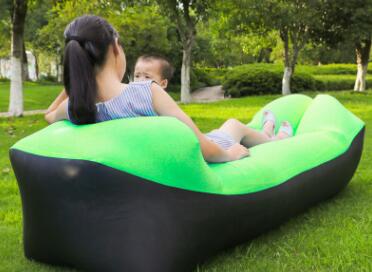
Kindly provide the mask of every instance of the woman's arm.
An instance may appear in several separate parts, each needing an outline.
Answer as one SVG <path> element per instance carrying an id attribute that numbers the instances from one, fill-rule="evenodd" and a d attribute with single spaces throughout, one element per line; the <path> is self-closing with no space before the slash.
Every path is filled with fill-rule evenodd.
<path id="1" fill-rule="evenodd" d="M 209 162 L 224 162 L 228 161 L 237 160 L 241 158 L 249 155 L 249 151 L 243 146 L 239 144 L 234 145 L 231 149 L 227 150 L 222 149 L 221 147 L 208 139 L 199 129 L 188 115 L 186 115 L 173 99 L 157 84 L 153 83 L 151 86 L 151 88 L 153 99 L 153 105 L 156 112 L 160 115 L 167 116 L 171 116 L 175 117 L 190 127 L 194 132 L 199 140 L 202 153 L 205 160 Z"/>
<path id="2" fill-rule="evenodd" d="M 56 106 L 56 108 L 45 114 L 45 120 L 50 124 L 64 119 L 68 119 L 66 110 L 68 101 L 68 99 L 66 98 L 60 103 Z"/>
<path id="3" fill-rule="evenodd" d="M 58 106 L 67 98 L 69 97 L 67 95 L 65 90 L 64 88 L 61 92 L 48 108 L 46 113 L 48 113 L 57 109 Z"/>
<path id="4" fill-rule="evenodd" d="M 66 104 L 68 100 L 68 97 L 65 91 L 65 89 L 64 88 L 61 92 L 48 108 L 47 111 L 44 116 L 46 121 L 50 124 L 60 120 L 67 119 L 67 115 L 66 110 L 65 110 L 67 106 Z"/>

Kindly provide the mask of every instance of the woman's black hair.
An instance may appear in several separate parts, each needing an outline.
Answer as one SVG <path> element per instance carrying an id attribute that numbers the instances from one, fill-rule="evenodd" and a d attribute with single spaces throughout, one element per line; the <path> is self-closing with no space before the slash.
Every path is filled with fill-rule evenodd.
<path id="1" fill-rule="evenodd" d="M 108 49 L 110 44 L 114 44 L 118 35 L 114 28 L 104 19 L 100 17 L 91 15 L 85 15 L 74 19 L 66 28 L 64 33 L 65 39 L 64 66 L 64 83 L 65 89 L 69 97 L 68 111 L 70 120 L 76 124 L 88 124 L 95 123 L 96 115 L 96 106 L 95 104 L 97 95 L 96 68 L 100 67 L 105 62 Z"/>

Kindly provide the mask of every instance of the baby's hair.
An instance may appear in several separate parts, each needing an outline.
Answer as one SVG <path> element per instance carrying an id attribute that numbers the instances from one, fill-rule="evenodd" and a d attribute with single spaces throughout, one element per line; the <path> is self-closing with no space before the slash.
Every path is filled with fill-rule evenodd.
<path id="1" fill-rule="evenodd" d="M 169 60 L 165 57 L 161 55 L 153 54 L 145 54 L 137 58 L 136 65 L 138 61 L 149 61 L 153 60 L 160 61 L 161 65 L 161 73 L 162 79 L 167 79 L 169 82 L 172 78 L 174 73 L 174 68 L 171 64 Z"/>

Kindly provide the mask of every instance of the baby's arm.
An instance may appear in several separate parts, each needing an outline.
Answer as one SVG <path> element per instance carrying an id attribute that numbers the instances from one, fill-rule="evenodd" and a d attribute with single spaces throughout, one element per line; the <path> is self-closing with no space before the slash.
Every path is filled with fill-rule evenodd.
<path id="1" fill-rule="evenodd" d="M 155 110 L 159 115 L 175 117 L 190 127 L 194 132 L 199 140 L 202 153 L 205 160 L 209 162 L 224 162 L 229 161 L 236 160 L 249 155 L 248 150 L 240 145 L 228 150 L 224 150 L 218 145 L 206 138 L 206 137 L 199 129 L 188 115 L 186 115 L 173 99 L 158 85 L 154 82 L 151 86 L 152 95 L 153 99 L 153 106 Z"/>

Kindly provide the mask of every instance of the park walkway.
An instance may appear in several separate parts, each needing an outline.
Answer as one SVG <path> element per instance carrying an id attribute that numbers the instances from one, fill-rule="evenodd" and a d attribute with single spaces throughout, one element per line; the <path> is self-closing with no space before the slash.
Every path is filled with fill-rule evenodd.
<path id="1" fill-rule="evenodd" d="M 224 91 L 221 84 L 216 86 L 207 87 L 201 88 L 196 90 L 191 94 L 192 102 L 212 102 L 221 100 L 226 99 L 224 96 Z"/>
<path id="2" fill-rule="evenodd" d="M 32 115 L 41 114 L 45 114 L 46 110 L 32 110 L 28 111 L 24 111 L 23 114 L 25 116 Z M 9 113 L 7 112 L 0 112 L 0 117 L 9 117 Z"/>

